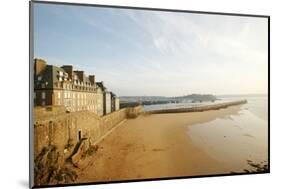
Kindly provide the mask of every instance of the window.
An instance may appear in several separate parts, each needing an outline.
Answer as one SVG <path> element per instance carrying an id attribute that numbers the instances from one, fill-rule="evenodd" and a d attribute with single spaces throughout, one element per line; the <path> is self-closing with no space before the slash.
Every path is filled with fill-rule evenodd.
<path id="1" fill-rule="evenodd" d="M 38 81 L 40 81 L 42 80 L 42 76 L 38 76 L 37 80 L 38 78 Z"/>
<path id="2" fill-rule="evenodd" d="M 42 106 L 45 106 L 45 101 L 42 101 Z"/>
<path id="3" fill-rule="evenodd" d="M 41 86 L 41 88 L 45 88 L 45 83 L 42 83 Z"/>
<path id="4" fill-rule="evenodd" d="M 81 138 L 82 132 L 80 129 L 78 132 L 78 140 L 80 141 L 82 137 Z"/>
<path id="5" fill-rule="evenodd" d="M 42 92 L 42 99 L 45 99 L 46 97 L 46 96 L 45 92 Z"/>
<path id="6" fill-rule="evenodd" d="M 58 93 L 58 99 L 62 98 L 61 97 L 61 93 L 59 91 Z"/>

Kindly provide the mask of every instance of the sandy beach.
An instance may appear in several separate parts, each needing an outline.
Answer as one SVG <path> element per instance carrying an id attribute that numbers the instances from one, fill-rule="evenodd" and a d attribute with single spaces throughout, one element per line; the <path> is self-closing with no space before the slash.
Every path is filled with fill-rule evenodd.
<path id="1" fill-rule="evenodd" d="M 77 182 L 86 182 L 123 180 L 136 179 L 158 178 L 169 177 L 203 175 L 229 173 L 235 170 L 230 170 L 227 166 L 210 156 L 206 149 L 202 148 L 194 143 L 188 133 L 188 127 L 193 125 L 212 121 L 217 119 L 226 117 L 232 115 L 238 115 L 241 106 L 233 106 L 225 109 L 213 110 L 204 112 L 165 114 L 143 115 L 135 119 L 126 120 L 123 124 L 119 125 L 115 130 L 101 141 L 98 145 L 98 151 L 91 157 L 80 163 L 80 168 Z"/>

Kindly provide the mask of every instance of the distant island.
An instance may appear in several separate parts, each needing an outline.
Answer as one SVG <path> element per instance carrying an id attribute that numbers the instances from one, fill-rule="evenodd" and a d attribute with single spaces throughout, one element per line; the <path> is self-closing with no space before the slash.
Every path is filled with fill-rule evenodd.
<path id="1" fill-rule="evenodd" d="M 121 96 L 120 99 L 120 106 L 121 108 L 126 107 L 132 107 L 138 105 L 151 105 L 158 104 L 177 103 L 193 103 L 210 101 L 215 102 L 213 101 L 219 100 L 217 97 L 211 94 L 188 94 L 190 95 L 178 96 L 171 97 L 159 96 Z"/>

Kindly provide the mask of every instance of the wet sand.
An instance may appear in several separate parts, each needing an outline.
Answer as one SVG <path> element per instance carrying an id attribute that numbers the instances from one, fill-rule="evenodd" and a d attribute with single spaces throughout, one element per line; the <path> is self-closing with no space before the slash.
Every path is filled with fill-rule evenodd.
<path id="1" fill-rule="evenodd" d="M 98 151 L 92 156 L 80 163 L 77 182 L 89 182 L 122 180 L 173 177 L 230 173 L 230 170 L 226 169 L 225 166 L 210 156 L 207 151 L 197 145 L 194 145 L 191 138 L 187 133 L 188 131 L 187 127 L 192 125 L 211 121 L 218 118 L 222 118 L 226 116 L 238 114 L 241 106 L 233 106 L 225 109 L 205 111 L 204 112 L 165 114 L 143 115 L 135 119 L 129 119 L 120 125 L 111 133 L 98 144 Z"/>

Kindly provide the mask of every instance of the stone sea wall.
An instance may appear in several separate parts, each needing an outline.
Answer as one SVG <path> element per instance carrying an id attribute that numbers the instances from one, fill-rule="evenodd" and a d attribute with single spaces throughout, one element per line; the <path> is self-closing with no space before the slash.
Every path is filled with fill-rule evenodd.
<path id="1" fill-rule="evenodd" d="M 97 150 L 97 145 L 95 144 L 120 123 L 128 118 L 136 117 L 141 112 L 141 107 L 129 108 L 124 108 L 101 117 L 92 112 L 86 111 L 73 112 L 67 113 L 63 107 L 49 107 L 45 108 L 35 108 L 33 113 L 34 121 L 34 135 L 35 183 L 36 185 L 55 184 L 68 182 L 70 181 L 66 179 L 75 180 L 75 174 L 67 174 L 62 170 L 72 170 L 64 166 L 68 163 L 75 166 L 78 166 L 79 162 L 84 155 L 91 151 Z M 72 175 L 65 178 L 60 175 L 68 175 Z"/>
<path id="2" fill-rule="evenodd" d="M 37 111 L 34 115 L 34 152 L 36 157 L 45 146 L 50 145 L 57 145 L 60 150 L 65 152 L 68 151 L 64 149 L 67 144 L 71 143 L 75 144 L 83 138 L 87 138 L 93 144 L 114 127 L 127 118 L 132 118 L 137 116 L 141 110 L 141 106 L 137 106 L 139 107 L 121 109 L 101 117 L 95 114 L 88 111 L 84 111 L 67 113 L 59 108 L 47 111 L 41 109 Z"/>

